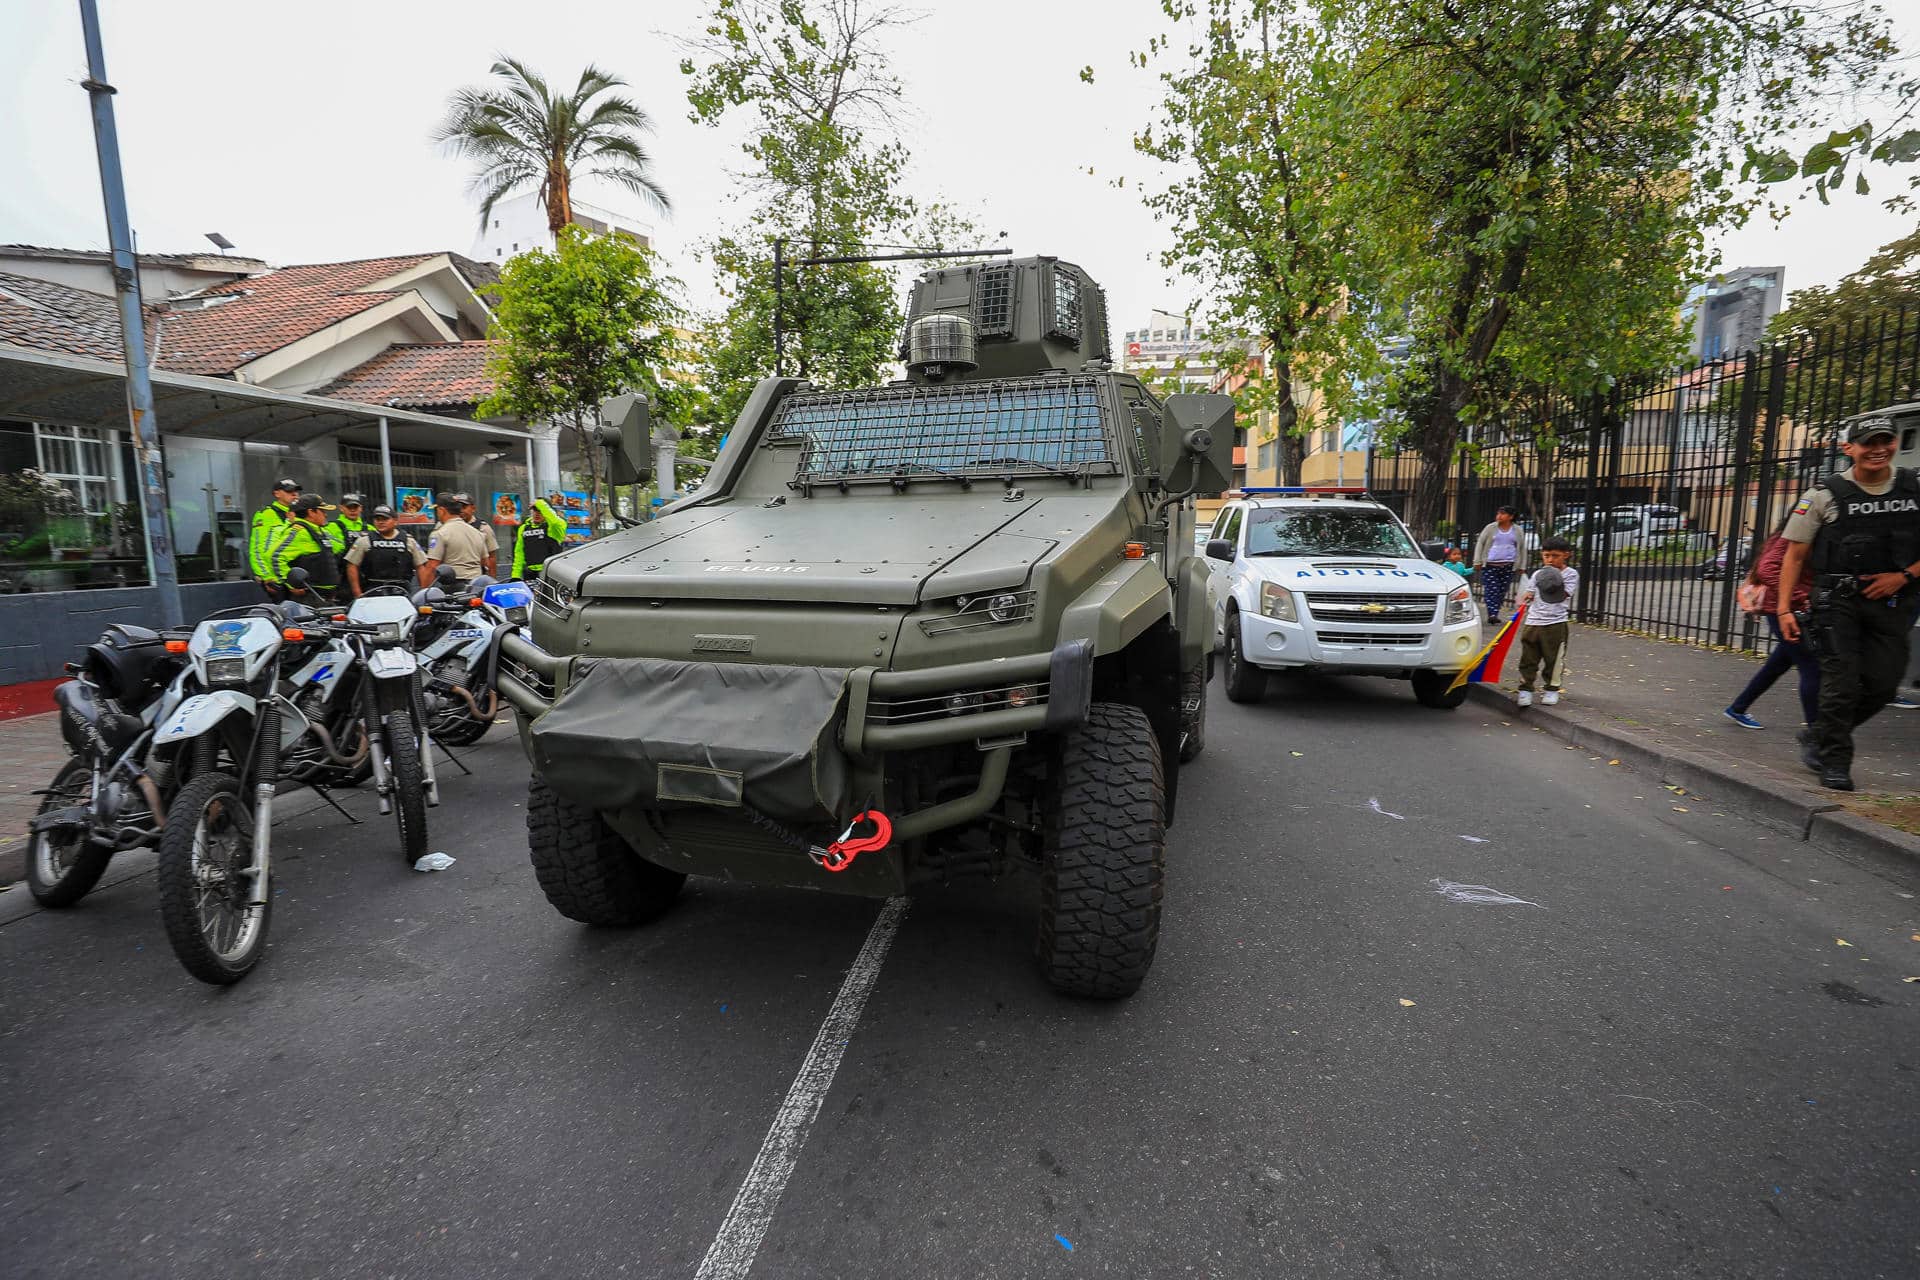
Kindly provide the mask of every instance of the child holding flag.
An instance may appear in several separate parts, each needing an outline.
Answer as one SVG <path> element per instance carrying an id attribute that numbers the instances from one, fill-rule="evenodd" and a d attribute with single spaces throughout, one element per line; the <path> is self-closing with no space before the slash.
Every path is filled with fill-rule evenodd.
<path id="1" fill-rule="evenodd" d="M 1572 602 L 1579 585 L 1579 572 L 1570 566 L 1571 546 L 1564 538 L 1550 537 L 1541 544 L 1540 554 L 1545 565 L 1524 579 L 1519 602 L 1526 609 L 1524 625 L 1521 630 L 1520 688 L 1516 696 L 1516 706 L 1525 709 L 1533 704 L 1535 683 L 1545 666 L 1542 705 L 1550 706 L 1558 704 L 1565 676 L 1566 651 Z"/>

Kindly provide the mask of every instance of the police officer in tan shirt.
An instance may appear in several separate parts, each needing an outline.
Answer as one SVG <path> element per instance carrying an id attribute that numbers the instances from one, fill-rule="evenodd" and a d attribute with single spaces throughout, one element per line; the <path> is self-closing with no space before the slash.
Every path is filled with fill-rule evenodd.
<path id="1" fill-rule="evenodd" d="M 436 512 L 441 522 L 432 535 L 427 548 L 427 559 L 419 568 L 419 580 L 423 587 L 432 585 L 436 570 L 443 564 L 450 566 L 463 583 L 483 573 L 488 556 L 487 543 L 481 531 L 461 518 L 455 495 L 443 495 L 436 502 Z"/>

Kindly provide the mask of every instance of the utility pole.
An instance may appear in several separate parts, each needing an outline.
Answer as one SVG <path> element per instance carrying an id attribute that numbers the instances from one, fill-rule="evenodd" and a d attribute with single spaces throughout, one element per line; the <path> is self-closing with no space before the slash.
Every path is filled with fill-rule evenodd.
<path id="1" fill-rule="evenodd" d="M 167 628 L 181 627 L 184 619 L 170 526 L 165 469 L 159 442 L 143 327 L 137 261 L 134 253 L 118 148 L 112 99 L 116 91 L 107 80 L 96 0 L 79 0 L 88 68 L 83 86 L 89 94 L 112 259 L 112 273 L 121 317 L 127 374 L 128 411 L 136 451 L 152 582 L 159 595 L 161 622 Z"/>

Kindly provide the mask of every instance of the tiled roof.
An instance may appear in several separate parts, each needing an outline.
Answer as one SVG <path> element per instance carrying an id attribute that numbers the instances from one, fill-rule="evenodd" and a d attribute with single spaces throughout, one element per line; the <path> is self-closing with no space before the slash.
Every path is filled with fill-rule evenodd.
<path id="1" fill-rule="evenodd" d="M 32 278 L 0 272 L 0 344 L 113 360 L 122 359 L 124 351 L 116 299 L 112 297 Z M 152 347 L 160 325 L 159 309 L 151 306 L 146 309 L 148 347 Z"/>
<path id="2" fill-rule="evenodd" d="M 196 297 L 229 297 L 234 300 L 196 309 L 175 308 L 169 316 L 157 357 L 158 366 L 182 373 L 225 375 L 250 361 L 391 299 L 395 293 L 355 291 L 407 270 L 436 255 L 411 255 L 340 263 L 297 265 L 211 288 Z"/>
<path id="3" fill-rule="evenodd" d="M 453 343 L 396 343 L 315 394 L 369 404 L 411 408 L 476 404 L 494 391 L 494 382 L 485 369 L 497 343 L 479 340 Z"/>

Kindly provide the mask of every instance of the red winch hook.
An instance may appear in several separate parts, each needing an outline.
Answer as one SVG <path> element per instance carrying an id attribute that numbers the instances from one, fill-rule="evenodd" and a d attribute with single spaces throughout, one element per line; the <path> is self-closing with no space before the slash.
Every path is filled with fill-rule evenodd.
<path id="1" fill-rule="evenodd" d="M 876 810 L 868 810 L 856 815 L 842 836 L 823 850 L 816 848 L 810 851 L 816 862 L 829 872 L 840 872 L 850 867 L 858 854 L 882 849 L 890 842 L 892 835 L 892 824 L 885 814 Z M 870 824 L 873 829 L 871 834 L 856 837 L 855 833 L 864 824 Z"/>

